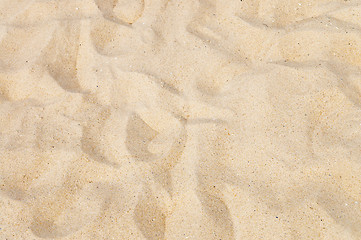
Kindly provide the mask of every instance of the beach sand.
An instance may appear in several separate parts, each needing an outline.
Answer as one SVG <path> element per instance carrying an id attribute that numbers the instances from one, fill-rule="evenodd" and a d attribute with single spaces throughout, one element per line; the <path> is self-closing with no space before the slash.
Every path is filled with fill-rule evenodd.
<path id="1" fill-rule="evenodd" d="M 0 0 L 0 240 L 28 240 L 51 239 L 77 240 L 180 239 L 208 240 L 259 239 L 361 239 L 361 2 L 357 0 L 87 0 Z"/>

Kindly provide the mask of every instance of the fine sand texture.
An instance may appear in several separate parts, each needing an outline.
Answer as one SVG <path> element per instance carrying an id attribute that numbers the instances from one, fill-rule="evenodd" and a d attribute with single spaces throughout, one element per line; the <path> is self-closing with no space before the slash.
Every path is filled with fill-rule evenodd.
<path id="1" fill-rule="evenodd" d="M 0 240 L 33 240 L 50 239 L 73 240 L 294 240 L 298 239 L 361 240 L 361 0 L 0 0 Z"/>

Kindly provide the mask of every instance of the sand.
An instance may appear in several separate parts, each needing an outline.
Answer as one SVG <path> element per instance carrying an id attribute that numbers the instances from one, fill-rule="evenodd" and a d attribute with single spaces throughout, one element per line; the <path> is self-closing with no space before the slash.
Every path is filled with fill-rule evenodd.
<path id="1" fill-rule="evenodd" d="M 201 240 L 264 239 L 361 239 L 361 2 L 356 0 L 86 0 L 0 0 L 0 240 L 64 239 L 68 240 L 189 239 Z"/>

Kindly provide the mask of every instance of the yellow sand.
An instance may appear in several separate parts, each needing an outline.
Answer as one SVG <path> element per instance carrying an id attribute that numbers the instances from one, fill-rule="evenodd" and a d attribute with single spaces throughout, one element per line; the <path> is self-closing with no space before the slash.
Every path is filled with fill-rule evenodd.
<path id="1" fill-rule="evenodd" d="M 260 239 L 361 239 L 361 2 L 356 0 L 16 0 L 0 0 L 0 240 L 70 239 L 74 240 L 183 239 L 205 240 Z"/>

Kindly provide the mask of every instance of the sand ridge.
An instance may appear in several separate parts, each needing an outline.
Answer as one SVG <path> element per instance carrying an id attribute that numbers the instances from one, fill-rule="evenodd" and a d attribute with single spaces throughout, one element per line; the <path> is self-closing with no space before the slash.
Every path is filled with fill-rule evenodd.
<path id="1" fill-rule="evenodd" d="M 149 239 L 361 239 L 361 125 L 360 90 L 361 44 L 359 35 L 361 15 L 360 1 L 356 0 L 271 0 L 176 0 L 0 0 L 0 239 Z"/>

